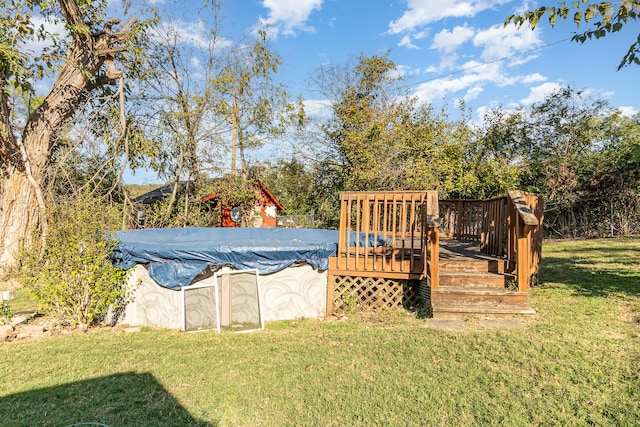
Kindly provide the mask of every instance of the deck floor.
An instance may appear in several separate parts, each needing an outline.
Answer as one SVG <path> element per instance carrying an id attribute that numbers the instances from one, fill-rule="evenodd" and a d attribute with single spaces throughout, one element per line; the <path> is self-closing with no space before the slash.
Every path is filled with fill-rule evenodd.
<path id="1" fill-rule="evenodd" d="M 468 240 L 444 239 L 440 239 L 439 243 L 440 245 L 440 251 L 439 256 L 440 260 L 447 260 L 464 258 L 478 260 L 505 260 L 498 257 L 493 256 L 481 253 L 480 250 L 480 242 Z"/>

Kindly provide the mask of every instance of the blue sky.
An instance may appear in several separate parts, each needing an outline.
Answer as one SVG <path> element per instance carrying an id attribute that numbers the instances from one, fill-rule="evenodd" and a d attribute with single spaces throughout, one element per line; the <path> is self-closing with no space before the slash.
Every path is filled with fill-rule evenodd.
<path id="1" fill-rule="evenodd" d="M 441 104 L 443 99 L 452 107 L 461 98 L 477 114 L 499 105 L 507 109 L 541 100 L 556 87 L 569 84 L 579 89 L 586 89 L 594 96 L 608 99 L 612 105 L 631 115 L 640 109 L 640 103 L 635 83 L 640 67 L 632 66 L 616 71 L 619 62 L 637 36 L 637 26 L 633 22 L 619 33 L 581 44 L 570 41 L 571 35 L 587 27 L 577 28 L 573 22 L 560 22 L 552 29 L 546 20 L 534 31 L 528 28 L 503 27 L 504 18 L 515 12 L 555 3 L 543 3 L 497 0 L 446 1 L 426 0 L 385 1 L 381 0 L 230 0 L 222 2 L 222 14 L 227 24 L 234 24 L 236 31 L 248 32 L 258 24 L 267 23 L 273 27 L 273 47 L 281 55 L 284 62 L 280 70 L 280 77 L 293 93 L 301 93 L 308 101 L 318 96 L 306 86 L 310 75 L 322 64 L 342 64 L 353 60 L 361 53 L 368 55 L 390 53 L 390 57 L 399 67 L 411 92 L 426 102 Z"/>

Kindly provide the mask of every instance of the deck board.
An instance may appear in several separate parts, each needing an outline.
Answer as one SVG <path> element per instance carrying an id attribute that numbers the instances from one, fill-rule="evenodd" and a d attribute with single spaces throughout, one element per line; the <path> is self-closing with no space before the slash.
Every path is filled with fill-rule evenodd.
<path id="1" fill-rule="evenodd" d="M 472 260 L 501 261 L 505 259 L 485 254 L 480 251 L 480 242 L 471 240 L 440 239 L 440 252 L 439 257 L 441 261 L 454 259 L 457 260 L 464 258 Z"/>

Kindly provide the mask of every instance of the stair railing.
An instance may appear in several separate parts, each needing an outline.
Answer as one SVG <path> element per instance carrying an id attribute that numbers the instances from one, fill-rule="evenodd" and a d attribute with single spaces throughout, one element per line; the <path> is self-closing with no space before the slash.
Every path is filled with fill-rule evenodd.
<path id="1" fill-rule="evenodd" d="M 543 207 L 541 199 L 536 195 L 522 192 L 517 190 L 509 190 L 508 194 L 507 217 L 507 259 L 515 261 L 515 274 L 519 292 L 526 292 L 537 278 L 541 256 L 542 234 Z"/>
<path id="2" fill-rule="evenodd" d="M 515 275 L 519 290 L 525 292 L 536 281 L 541 252 L 542 236 L 542 227 L 538 227 L 542 222 L 543 208 L 541 199 L 536 195 L 515 190 L 511 190 L 506 197 L 483 200 L 439 200 L 440 232 L 442 237 L 463 240 L 479 241 L 481 252 L 488 255 L 505 258 L 510 261 L 508 271 Z"/>
<path id="3" fill-rule="evenodd" d="M 432 291 L 439 288 L 439 238 L 441 221 L 439 203 L 437 192 L 429 192 L 424 207 L 423 221 L 426 232 L 426 241 L 424 245 L 427 249 L 428 256 L 426 262 L 424 262 L 424 268 L 423 277 L 429 279 L 429 284 Z"/>

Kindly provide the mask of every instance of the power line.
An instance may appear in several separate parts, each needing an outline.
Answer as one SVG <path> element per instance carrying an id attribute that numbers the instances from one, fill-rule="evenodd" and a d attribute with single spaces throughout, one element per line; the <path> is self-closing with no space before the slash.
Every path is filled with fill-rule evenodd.
<path id="1" fill-rule="evenodd" d="M 482 63 L 469 67 L 461 69 L 445 74 L 419 81 L 408 84 L 405 86 L 412 86 L 428 82 L 445 78 L 454 75 L 462 73 L 484 66 L 503 61 L 532 52 L 539 50 L 561 43 L 571 40 L 567 38 L 557 41 L 533 48 L 524 51 L 518 52 L 508 56 L 503 57 L 490 61 Z"/>

